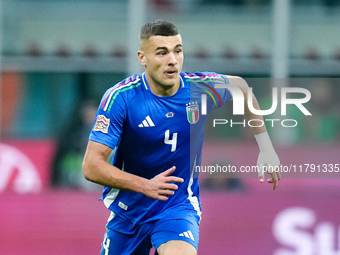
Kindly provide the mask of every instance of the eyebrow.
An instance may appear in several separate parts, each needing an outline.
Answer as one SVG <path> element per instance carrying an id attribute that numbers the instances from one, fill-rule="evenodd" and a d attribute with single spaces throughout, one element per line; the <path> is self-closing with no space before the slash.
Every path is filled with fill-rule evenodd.
<path id="1" fill-rule="evenodd" d="M 155 51 L 160 50 L 168 50 L 168 48 L 166 47 L 157 47 Z M 174 48 L 182 47 L 182 44 L 177 44 Z"/>

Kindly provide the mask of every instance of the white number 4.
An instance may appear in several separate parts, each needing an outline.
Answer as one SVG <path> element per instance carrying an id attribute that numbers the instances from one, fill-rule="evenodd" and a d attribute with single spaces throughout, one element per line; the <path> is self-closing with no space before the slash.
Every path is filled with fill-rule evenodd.
<path id="1" fill-rule="evenodd" d="M 170 139 L 170 132 L 168 129 L 165 133 L 164 143 L 167 144 L 171 145 L 171 152 L 174 152 L 176 150 L 177 142 L 177 132 L 172 134 L 172 139 Z"/>
<path id="2" fill-rule="evenodd" d="M 107 236 L 105 237 L 106 241 L 105 239 L 102 245 L 103 245 L 104 252 L 105 251 L 104 255 L 108 255 L 109 254 L 110 240 L 111 239 L 107 238 Z"/>

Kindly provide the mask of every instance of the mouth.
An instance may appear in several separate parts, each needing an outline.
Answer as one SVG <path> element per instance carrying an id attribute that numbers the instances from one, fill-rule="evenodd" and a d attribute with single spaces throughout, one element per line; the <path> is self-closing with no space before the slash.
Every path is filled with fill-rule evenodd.
<path id="1" fill-rule="evenodd" d="M 169 77 L 173 77 L 179 72 L 176 70 L 167 70 L 169 71 L 165 71 L 165 75 Z"/>

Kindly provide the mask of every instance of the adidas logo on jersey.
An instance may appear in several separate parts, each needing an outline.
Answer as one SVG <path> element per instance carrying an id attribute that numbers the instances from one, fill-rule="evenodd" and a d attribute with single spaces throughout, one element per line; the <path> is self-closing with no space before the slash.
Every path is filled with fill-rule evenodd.
<path id="1" fill-rule="evenodd" d="M 151 119 L 149 115 L 142 121 L 142 123 L 137 126 L 139 127 L 154 127 L 155 125 Z"/>
<path id="2" fill-rule="evenodd" d="M 179 236 L 184 236 L 192 240 L 193 241 L 195 241 L 192 233 L 189 229 L 188 231 L 182 232 L 184 233 L 179 234 Z"/>

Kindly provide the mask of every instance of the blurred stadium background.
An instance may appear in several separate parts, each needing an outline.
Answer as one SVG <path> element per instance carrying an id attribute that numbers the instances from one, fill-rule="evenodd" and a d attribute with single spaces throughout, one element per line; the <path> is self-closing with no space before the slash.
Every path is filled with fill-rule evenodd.
<path id="1" fill-rule="evenodd" d="M 98 103 L 105 90 L 124 78 L 142 70 L 136 56 L 139 29 L 143 23 L 159 18 L 170 20 L 178 26 L 183 37 L 185 57 L 184 71 L 212 71 L 241 76 L 246 79 L 264 108 L 270 103 L 271 86 L 290 86 L 307 88 L 313 96 L 307 107 L 314 116 L 308 117 L 293 109 L 287 117 L 299 120 L 296 128 L 268 128 L 283 165 L 326 164 L 339 165 L 340 145 L 340 1 L 334 0 L 141 0 L 33 0 L 0 0 L 0 254 L 22 255 L 27 254 L 98 254 L 106 220 L 109 214 L 102 203 L 97 201 L 102 188 L 85 181 L 81 171 L 81 162 Z M 241 178 L 236 175 L 201 175 L 203 214 L 199 254 L 218 254 L 333 255 L 340 254 L 339 174 L 318 175 L 311 173 L 298 178 L 292 174 L 281 181 L 278 190 L 272 192 L 270 187 L 257 182 L 255 173 L 252 178 Z M 208 119 L 203 165 L 254 165 L 258 150 L 254 139 L 247 128 L 219 126 L 213 129 Z M 217 111 L 209 117 L 218 119 L 221 113 Z"/>

